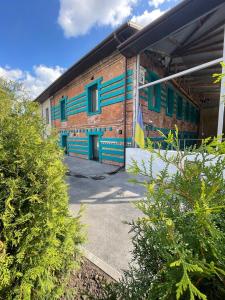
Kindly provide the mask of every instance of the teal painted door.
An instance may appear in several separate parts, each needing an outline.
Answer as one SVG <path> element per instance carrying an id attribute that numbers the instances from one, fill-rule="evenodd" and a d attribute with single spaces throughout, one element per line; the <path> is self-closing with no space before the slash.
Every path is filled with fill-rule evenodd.
<path id="1" fill-rule="evenodd" d="M 62 147 L 64 150 L 66 155 L 68 153 L 67 140 L 67 136 L 66 135 L 62 135 Z"/>

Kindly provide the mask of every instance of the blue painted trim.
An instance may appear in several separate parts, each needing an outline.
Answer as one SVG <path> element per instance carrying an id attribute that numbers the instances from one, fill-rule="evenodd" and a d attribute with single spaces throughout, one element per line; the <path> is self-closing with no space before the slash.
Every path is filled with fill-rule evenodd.
<path id="1" fill-rule="evenodd" d="M 104 101 L 101 102 L 101 107 L 111 105 L 119 102 L 123 102 L 124 100 L 124 96 L 122 96 L 120 97 L 114 98 L 110 100 Z"/>
<path id="2" fill-rule="evenodd" d="M 74 112 L 74 111 L 69 112 L 68 115 L 68 116 L 77 114 L 81 112 L 85 112 L 86 110 L 86 106 L 85 108 L 79 109 Z"/>
<path id="3" fill-rule="evenodd" d="M 123 79 L 124 79 L 125 75 L 125 73 L 122 74 L 116 77 L 101 84 L 102 89 L 103 88 L 107 86 L 117 82 Z M 127 73 L 127 77 L 131 76 L 133 74 L 133 70 L 128 70 Z"/>
<path id="4" fill-rule="evenodd" d="M 72 107 L 76 105 L 81 103 L 85 103 L 86 106 L 86 100 L 87 102 L 86 97 L 85 97 L 81 99 L 79 99 L 79 100 L 68 103 L 67 105 L 68 109 L 70 107 Z"/>
<path id="5" fill-rule="evenodd" d="M 110 142 L 111 141 L 118 142 L 122 142 L 125 140 L 122 138 L 102 138 L 102 142 L 106 141 Z M 126 142 L 132 141 L 132 138 L 128 138 L 127 137 Z"/>
<path id="6" fill-rule="evenodd" d="M 86 144 L 88 142 L 88 138 L 87 140 L 81 140 L 73 141 L 69 140 L 69 143 L 74 144 Z"/>
<path id="7" fill-rule="evenodd" d="M 153 87 L 154 86 L 150 87 L 147 91 L 148 99 L 148 109 L 152 111 L 158 112 L 158 114 L 161 110 L 161 84 L 157 84 L 157 85 Z M 148 80 L 149 82 L 153 82 L 160 78 L 159 77 L 155 72 L 149 71 L 147 77 L 148 75 Z M 154 88 L 156 88 L 156 102 L 154 106 L 153 104 L 153 98 Z"/>
<path id="8" fill-rule="evenodd" d="M 118 162 L 120 163 L 124 163 L 124 158 L 110 156 L 104 155 L 102 155 L 102 160 L 106 160 Z"/>
<path id="9" fill-rule="evenodd" d="M 127 70 L 127 77 L 131 76 L 132 74 L 133 76 L 133 71 L 134 70 L 131 69 Z"/>
<path id="10" fill-rule="evenodd" d="M 102 96 L 100 96 L 100 101 L 109 99 L 119 95 L 124 94 L 125 90 L 124 88 L 117 90 L 113 92 L 106 94 Z"/>
<path id="11" fill-rule="evenodd" d="M 102 100 L 106 100 L 114 97 L 125 93 L 125 88 L 122 88 L 120 89 L 107 94 L 101 96 L 100 98 L 101 102 Z M 127 92 L 129 92 L 133 90 L 133 87 L 132 86 L 128 86 L 127 88 Z"/>
<path id="12" fill-rule="evenodd" d="M 166 111 L 166 115 L 172 117 L 174 112 L 174 101 L 175 93 L 173 88 L 169 87 L 168 86 L 167 93 L 167 100 Z M 171 107 L 171 111 L 169 111 L 169 106 L 170 104 L 172 108 Z M 169 96 L 170 94 L 172 98 L 169 98 Z M 170 93 L 171 91 L 171 95 Z"/>
<path id="13" fill-rule="evenodd" d="M 68 143 L 68 144 L 70 147 L 71 148 L 75 149 L 84 150 L 84 151 L 88 150 L 88 143 L 87 145 L 83 145 L 75 144 Z"/>
<path id="14" fill-rule="evenodd" d="M 93 131 L 91 132 L 87 132 L 88 140 L 88 159 L 91 160 L 93 156 L 92 149 L 92 147 L 91 136 L 96 135 L 100 136 L 99 137 L 99 162 L 103 161 L 102 160 L 102 155 L 101 142 L 101 138 L 103 134 L 103 132 L 99 131 Z"/>
<path id="15" fill-rule="evenodd" d="M 181 97 L 178 93 L 176 96 L 176 105 L 177 103 L 176 108 L 176 117 L 178 120 L 182 120 L 183 118 L 183 108 L 184 108 L 183 104 L 183 100 L 182 95 Z M 181 111 L 178 111 L 179 106 L 181 106 L 180 109 L 181 107 Z"/>
<path id="16" fill-rule="evenodd" d="M 100 92 L 100 95 L 102 95 L 107 92 L 111 92 L 112 90 L 117 89 L 121 87 L 125 87 L 124 86 L 125 81 L 124 80 L 120 81 L 120 82 L 109 86 L 105 88 L 102 88 Z"/>
<path id="17" fill-rule="evenodd" d="M 63 136 L 67 136 L 68 137 L 68 133 L 60 133 L 60 147 L 63 147 L 62 142 L 62 138 Z M 67 140 L 67 150 L 68 148 L 68 139 Z"/>
<path id="18" fill-rule="evenodd" d="M 101 88 L 100 94 L 102 95 L 107 92 L 111 92 L 112 90 L 117 89 L 121 87 L 124 87 L 125 83 L 125 79 L 122 80 L 122 81 L 115 83 L 104 88 Z M 127 84 L 132 84 L 133 81 L 132 78 L 128 78 L 127 80 Z M 132 87 L 131 88 L 132 90 Z"/>
<path id="19" fill-rule="evenodd" d="M 54 106 L 51 106 L 51 120 L 54 120 L 52 121 L 59 119 L 60 119 L 60 108 L 58 104 Z"/>
<path id="20" fill-rule="evenodd" d="M 104 144 L 104 142 L 102 142 L 102 150 L 103 148 L 118 149 L 124 149 L 124 145 L 114 144 Z"/>
<path id="21" fill-rule="evenodd" d="M 131 77 L 129 78 L 127 78 L 127 83 L 128 85 L 133 83 L 133 78 Z"/>
<path id="22" fill-rule="evenodd" d="M 147 103 L 148 99 L 146 96 L 140 95 L 140 99 L 142 99 L 146 101 Z"/>
<path id="23" fill-rule="evenodd" d="M 93 81 L 85 86 L 85 90 L 87 95 L 87 113 L 89 116 L 99 114 L 101 113 L 100 96 L 100 92 L 101 82 L 103 79 L 103 77 L 101 77 Z M 90 109 L 90 100 L 91 102 L 90 95 L 90 88 L 95 85 L 97 85 L 98 97 L 98 110 L 94 112 L 93 113 Z"/>
<path id="24" fill-rule="evenodd" d="M 67 98 L 66 97 L 62 97 L 60 100 L 60 118 L 61 122 L 63 122 L 67 120 L 67 115 L 66 110 L 67 112 L 66 105 L 66 100 Z M 64 118 L 62 115 L 62 102 L 64 102 L 64 109 L 65 111 L 64 110 L 65 116 Z"/>
<path id="25" fill-rule="evenodd" d="M 92 81 L 85 86 L 83 92 L 69 99 L 67 97 L 61 98 L 66 100 L 66 119 L 62 121 L 66 121 L 68 116 L 75 115 L 86 111 L 88 115 L 92 115 L 96 114 L 101 113 L 101 107 L 105 106 L 124 101 L 124 95 L 120 95 L 124 93 L 125 75 L 124 73 L 106 82 L 102 83 L 103 77 L 97 78 L 96 80 Z M 99 110 L 96 112 L 88 112 L 88 88 L 95 84 L 98 84 L 98 90 Z M 130 76 L 133 74 L 133 70 L 128 70 L 126 79 L 127 85 L 127 92 L 132 92 L 133 88 L 133 78 Z M 60 119 L 60 105 L 58 104 L 51 108 L 51 119 L 54 120 Z M 127 93 L 127 100 L 133 99 L 133 93 Z M 121 88 L 119 91 L 114 89 L 118 89 Z M 115 97 L 119 95 L 122 97 Z M 109 91 L 110 93 L 106 95 Z"/>
<path id="26" fill-rule="evenodd" d="M 69 153 L 75 153 L 84 155 L 88 155 L 88 152 L 81 151 L 72 149 L 69 149 Z"/>
<path id="27" fill-rule="evenodd" d="M 106 106 L 120 102 L 123 102 L 125 98 L 124 95 L 116 98 L 114 98 L 110 100 L 105 101 L 101 101 L 101 106 L 103 106 L 101 107 Z M 132 94 L 127 94 L 127 100 L 129 100 L 133 98 L 133 94 L 131 93 Z"/>
<path id="28" fill-rule="evenodd" d="M 105 154 L 109 154 L 123 156 L 124 155 L 124 151 L 122 150 L 123 151 L 116 150 L 112 150 L 102 149 L 103 155 Z"/>
<path id="29" fill-rule="evenodd" d="M 69 103 L 73 101 L 82 98 L 80 97 L 85 97 L 86 96 L 86 92 L 84 90 L 84 92 L 73 97 L 68 99 L 67 102 Z"/>
<path id="30" fill-rule="evenodd" d="M 187 122 L 191 121 L 190 120 L 190 102 L 186 100 L 185 102 L 184 111 L 184 120 Z"/>
<path id="31" fill-rule="evenodd" d="M 82 107 L 86 107 L 86 103 L 81 103 L 79 104 L 75 105 L 77 106 L 73 106 L 69 108 L 67 108 L 68 113 L 70 111 L 72 111 Z"/>
<path id="32" fill-rule="evenodd" d="M 85 88 L 88 88 L 92 86 L 93 85 L 97 84 L 101 84 L 101 82 L 103 79 L 103 77 L 100 77 L 96 79 L 85 85 Z"/>
<path id="33" fill-rule="evenodd" d="M 124 74 L 122 74 L 112 79 L 101 84 L 102 89 L 103 88 L 107 86 L 122 80 L 123 78 L 124 80 Z"/>
<path id="34" fill-rule="evenodd" d="M 69 148 L 73 149 L 84 150 L 84 151 L 88 151 L 88 145 L 83 146 L 85 145 L 74 144 L 68 143 L 69 147 Z"/>

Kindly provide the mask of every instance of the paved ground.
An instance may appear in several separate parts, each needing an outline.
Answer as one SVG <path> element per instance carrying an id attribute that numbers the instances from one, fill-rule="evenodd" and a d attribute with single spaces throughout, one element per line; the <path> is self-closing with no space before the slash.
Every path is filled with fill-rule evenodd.
<path id="1" fill-rule="evenodd" d="M 68 181 L 70 185 L 70 196 L 71 198 L 70 207 L 73 214 L 77 212 L 81 203 L 86 204 L 86 211 L 83 219 L 88 226 L 88 237 L 89 241 L 85 247 L 95 255 L 119 271 L 127 268 L 130 257 L 131 242 L 128 233 L 130 227 L 122 222 L 129 221 L 139 216 L 140 212 L 134 207 L 133 202 L 143 197 L 144 193 L 143 188 L 128 182 L 128 179 L 132 177 L 123 171 L 112 175 L 107 175 L 106 173 L 114 171 L 117 167 L 77 158 L 66 157 L 65 161 L 71 171 L 72 176 L 68 176 Z M 105 178 L 101 180 L 95 180 L 90 177 L 103 175 Z M 79 175 L 83 175 L 88 178 L 79 178 Z"/>

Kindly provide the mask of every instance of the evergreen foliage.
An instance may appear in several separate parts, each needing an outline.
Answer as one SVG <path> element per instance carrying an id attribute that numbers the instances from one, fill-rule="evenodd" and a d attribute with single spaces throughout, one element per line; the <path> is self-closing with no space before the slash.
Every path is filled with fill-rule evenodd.
<path id="1" fill-rule="evenodd" d="M 140 168 L 135 161 L 131 170 L 135 174 L 145 175 L 149 178 L 142 182 L 133 181 L 146 187 L 146 199 L 136 204 L 144 215 L 131 223 L 131 227 L 133 246 L 133 261 L 121 282 L 107 289 L 105 299 L 131 299 L 168 300 L 181 299 L 220 300 L 225 299 L 225 180 L 225 156 L 218 154 L 224 153 L 225 143 L 219 143 L 219 139 L 206 139 L 198 148 L 179 150 L 178 130 L 175 135 L 171 133 L 164 137 L 169 147 L 177 151 L 171 156 L 168 151 L 162 151 L 160 142 L 157 149 L 153 149 L 152 143 L 149 139 L 147 150 L 165 162 L 166 167 L 154 178 L 152 174 L 152 160 L 150 164 L 150 171 L 144 167 Z M 178 170 L 173 174 L 167 170 L 172 165 Z"/>
<path id="2" fill-rule="evenodd" d="M 69 217 L 67 186 L 64 179 L 65 175 L 65 168 L 62 162 L 64 153 L 58 148 L 56 138 L 43 139 L 44 126 L 42 122 L 40 112 L 36 103 L 26 100 L 23 93 L 17 85 L 0 81 L 0 88 L 0 219 L 0 299 L 4 300 L 57 299 L 66 294 L 68 280 L 71 270 L 79 266 L 80 252 L 79 247 L 83 240 L 83 234 L 79 215 L 75 218 Z"/>

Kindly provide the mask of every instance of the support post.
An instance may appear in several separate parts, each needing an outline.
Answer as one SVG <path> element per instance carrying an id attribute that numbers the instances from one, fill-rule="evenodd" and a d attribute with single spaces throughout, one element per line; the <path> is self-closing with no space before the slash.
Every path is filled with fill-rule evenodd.
<path id="1" fill-rule="evenodd" d="M 137 121 L 138 112 L 139 102 L 139 88 L 140 66 L 140 54 L 138 54 L 136 60 L 136 76 L 135 81 L 136 79 L 136 88 L 135 99 L 133 107 L 133 113 L 134 111 L 133 118 L 133 141 L 135 137 L 135 129 Z M 135 141 L 134 142 L 134 146 L 137 147 L 137 145 Z"/>
<path id="2" fill-rule="evenodd" d="M 220 97 L 219 104 L 218 122 L 217 135 L 218 136 L 222 136 L 223 132 L 224 114 L 225 90 L 225 77 L 223 77 L 221 81 Z M 223 62 L 225 62 L 225 25 L 224 27 L 224 33 L 223 50 Z M 224 74 L 225 72 L 225 67 L 223 67 L 222 70 L 222 74 Z"/>

